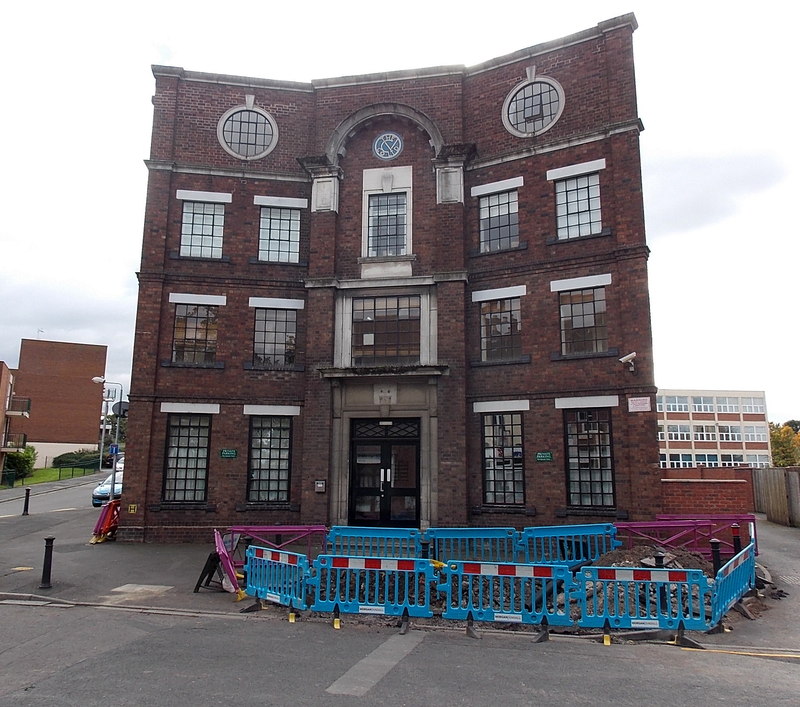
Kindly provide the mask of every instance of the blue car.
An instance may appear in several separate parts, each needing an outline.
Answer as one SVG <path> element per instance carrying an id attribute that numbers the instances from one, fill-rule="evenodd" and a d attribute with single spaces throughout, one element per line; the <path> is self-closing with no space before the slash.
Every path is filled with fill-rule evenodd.
<path id="1" fill-rule="evenodd" d="M 99 507 L 106 503 L 109 499 L 109 495 L 111 483 L 111 474 L 103 482 L 96 486 L 92 493 L 92 506 Z M 120 499 L 122 491 L 123 472 L 116 472 L 115 477 L 115 482 L 114 499 Z"/>

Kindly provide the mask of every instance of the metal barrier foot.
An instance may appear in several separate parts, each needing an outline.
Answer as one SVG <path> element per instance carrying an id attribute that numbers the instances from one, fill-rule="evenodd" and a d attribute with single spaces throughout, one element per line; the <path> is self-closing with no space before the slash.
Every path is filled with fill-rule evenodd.
<path id="1" fill-rule="evenodd" d="M 744 603 L 740 600 L 734 604 L 733 609 L 745 617 L 750 620 L 756 620 L 756 616 L 750 611 Z"/>
<path id="2" fill-rule="evenodd" d="M 611 645 L 612 641 L 612 637 L 610 631 L 610 624 L 607 619 L 603 628 L 603 632 L 602 641 L 605 646 Z"/>
<path id="3" fill-rule="evenodd" d="M 474 627 L 474 621 L 471 611 L 468 615 L 467 620 L 466 635 L 471 638 L 478 639 L 482 638 L 480 634 L 476 630 Z"/>
<path id="4" fill-rule="evenodd" d="M 682 621 L 681 620 L 673 641 L 674 645 L 681 647 L 690 648 L 701 650 L 705 650 L 704 646 L 698 642 L 685 636 L 685 629 Z"/>
<path id="5" fill-rule="evenodd" d="M 406 635 L 409 629 L 410 623 L 410 618 L 407 609 L 403 613 L 399 625 L 400 630 L 399 633 L 401 635 Z"/>
<path id="6" fill-rule="evenodd" d="M 239 613 L 249 613 L 259 611 L 263 609 L 263 606 L 261 600 L 257 599 L 252 605 L 242 608 Z"/>
<path id="7" fill-rule="evenodd" d="M 544 617 L 540 625 L 540 629 L 539 633 L 535 636 L 533 642 L 536 643 L 546 642 L 549 641 L 549 627 L 548 622 L 546 617 Z"/>
<path id="8" fill-rule="evenodd" d="M 341 627 L 341 622 L 339 606 L 337 604 L 334 608 L 333 625 L 332 623 L 334 629 L 339 630 Z"/>

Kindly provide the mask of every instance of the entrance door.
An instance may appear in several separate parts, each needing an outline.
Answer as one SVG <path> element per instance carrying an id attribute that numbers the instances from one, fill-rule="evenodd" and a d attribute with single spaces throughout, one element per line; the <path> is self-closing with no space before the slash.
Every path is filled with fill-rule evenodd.
<path id="1" fill-rule="evenodd" d="M 351 445 L 351 485 L 349 519 L 350 525 L 412 527 L 419 527 L 419 456 L 418 421 L 414 421 L 415 439 L 391 439 L 392 433 L 409 432 L 408 428 L 396 428 L 392 422 L 379 426 L 375 420 L 365 421 L 354 421 L 353 432 L 362 437 L 353 437 Z"/>

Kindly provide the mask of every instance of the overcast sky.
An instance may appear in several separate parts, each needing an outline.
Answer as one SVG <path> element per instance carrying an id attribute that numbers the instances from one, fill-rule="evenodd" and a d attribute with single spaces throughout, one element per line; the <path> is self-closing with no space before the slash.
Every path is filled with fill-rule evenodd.
<path id="1" fill-rule="evenodd" d="M 770 421 L 800 418 L 798 391 L 798 284 L 800 253 L 798 226 L 786 221 L 800 192 L 797 115 L 796 11 L 790 2 L 761 1 L 745 14 L 726 2 L 578 1 L 555 3 L 496 0 L 488 4 L 407 0 L 395 3 L 310 1 L 306 3 L 174 1 L 117 3 L 80 1 L 16 4 L 4 10 L 0 57 L 4 71 L 4 108 L 0 113 L 2 218 L 0 222 L 0 359 L 15 368 L 22 337 L 108 345 L 107 379 L 129 386 L 147 172 L 154 86 L 151 64 L 180 66 L 188 70 L 295 81 L 442 65 L 470 65 L 595 26 L 600 21 L 633 11 L 640 25 L 634 36 L 645 194 L 656 378 L 658 387 L 765 390 Z"/>

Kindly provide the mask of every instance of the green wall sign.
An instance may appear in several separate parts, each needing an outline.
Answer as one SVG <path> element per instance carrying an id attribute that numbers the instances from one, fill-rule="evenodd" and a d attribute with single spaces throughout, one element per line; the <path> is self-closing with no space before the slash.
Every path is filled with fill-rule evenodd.
<path id="1" fill-rule="evenodd" d="M 238 450 L 234 449 L 220 449 L 220 457 L 223 458 L 230 459 L 237 458 L 238 454 Z"/>
<path id="2" fill-rule="evenodd" d="M 540 452 L 536 452 L 535 459 L 538 462 L 553 462 L 553 455 L 551 451 L 542 451 Z"/>

